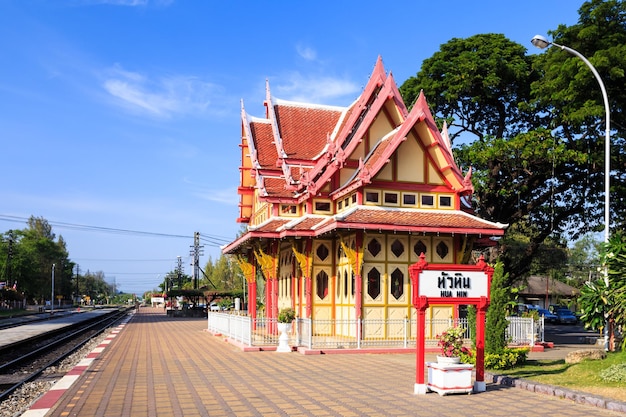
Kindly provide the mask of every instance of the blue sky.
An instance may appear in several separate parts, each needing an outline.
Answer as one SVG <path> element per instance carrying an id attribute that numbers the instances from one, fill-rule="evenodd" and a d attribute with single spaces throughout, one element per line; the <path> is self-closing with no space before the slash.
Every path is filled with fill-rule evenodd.
<path id="1" fill-rule="evenodd" d="M 276 98 L 348 106 L 361 92 L 379 54 L 399 85 L 418 72 L 422 62 L 452 38 L 463 38 L 482 33 L 501 33 L 531 50 L 530 38 L 562 25 L 576 24 L 581 0 L 511 2 L 498 0 L 466 1 L 292 1 L 88 0 L 0 0 L 0 232 L 26 228 L 25 219 L 32 215 L 49 220 L 55 233 L 66 240 L 71 259 L 79 264 L 81 273 L 100 271 L 122 291 L 139 294 L 157 287 L 181 255 L 186 273 L 191 274 L 189 253 L 194 231 L 200 231 L 205 245 L 201 265 L 219 256 L 219 244 L 232 240 L 240 229 L 237 204 L 241 99 L 251 115 L 262 116 L 266 78 Z"/>

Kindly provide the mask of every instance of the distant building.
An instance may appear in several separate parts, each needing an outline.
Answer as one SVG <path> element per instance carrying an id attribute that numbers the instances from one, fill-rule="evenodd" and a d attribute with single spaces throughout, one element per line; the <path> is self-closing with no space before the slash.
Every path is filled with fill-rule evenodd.
<path id="1" fill-rule="evenodd" d="M 320 319 L 347 319 L 362 318 L 403 319 L 414 314 L 408 269 L 423 254 L 429 263 L 469 263 L 474 247 L 495 245 L 493 238 L 503 236 L 506 225 L 483 220 L 474 215 L 470 203 L 472 193 L 471 168 L 464 176 L 455 162 L 446 128 L 438 130 L 422 93 L 410 112 L 406 109 L 392 74 L 386 75 L 380 57 L 362 94 L 348 107 L 340 107 L 291 102 L 274 97 L 267 81 L 264 117 L 253 117 L 241 106 L 241 148 L 239 222 L 247 224 L 246 232 L 223 249 L 224 254 L 236 255 L 246 277 L 251 301 L 256 298 L 256 279 L 262 276 L 266 285 L 265 315 L 275 318 L 280 308 L 293 307 L 299 316 Z M 459 314 L 450 306 L 432 306 L 428 314 L 433 318 L 450 318 Z M 328 331 L 354 334 L 355 328 L 338 328 Z M 250 303 L 250 315 L 256 316 L 255 303 Z M 381 333 L 392 334 L 394 329 L 380 328 Z"/>
<path id="2" fill-rule="evenodd" d="M 513 286 L 519 288 L 519 301 L 526 304 L 538 305 L 543 308 L 547 308 L 553 304 L 561 304 L 566 306 L 570 305 L 572 301 L 576 301 L 581 292 L 578 289 L 558 280 L 545 276 L 532 275 L 525 279 L 516 281 Z"/>

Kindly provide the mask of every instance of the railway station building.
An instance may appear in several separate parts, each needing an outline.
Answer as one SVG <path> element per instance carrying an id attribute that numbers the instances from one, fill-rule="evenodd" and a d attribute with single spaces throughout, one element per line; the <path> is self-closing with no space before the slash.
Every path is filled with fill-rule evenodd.
<path id="1" fill-rule="evenodd" d="M 456 163 L 446 128 L 438 130 L 423 93 L 409 110 L 405 105 L 392 74 L 387 74 L 380 56 L 362 93 L 347 107 L 341 107 L 286 101 L 272 95 L 268 80 L 264 103 L 265 115 L 251 116 L 241 103 L 241 154 L 238 221 L 247 226 L 243 234 L 223 248 L 223 253 L 235 256 L 247 280 L 250 299 L 255 300 L 257 280 L 265 281 L 265 317 L 276 317 L 280 308 L 293 307 L 299 317 L 323 320 L 358 319 L 402 319 L 414 317 L 409 267 L 423 257 L 429 263 L 456 264 L 472 262 L 472 249 L 495 244 L 494 239 L 503 235 L 507 225 L 487 221 L 476 216 L 472 209 L 471 167 L 462 172 Z M 427 318 L 457 318 L 457 307 L 452 305 L 430 305 Z M 355 328 L 336 328 L 332 331 L 355 335 Z M 249 303 L 249 315 L 256 317 L 256 303 Z M 379 332 L 389 335 L 395 330 L 381 328 Z"/>

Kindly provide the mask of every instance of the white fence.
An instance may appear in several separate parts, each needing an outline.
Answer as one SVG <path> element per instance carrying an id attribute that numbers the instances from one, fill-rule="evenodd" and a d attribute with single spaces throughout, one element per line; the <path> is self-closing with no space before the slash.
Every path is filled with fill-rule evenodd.
<path id="1" fill-rule="evenodd" d="M 378 347 L 415 347 L 417 332 L 417 320 L 402 319 L 398 320 L 316 320 L 297 318 L 290 336 L 290 345 L 314 349 L 355 349 Z M 278 333 L 276 320 L 262 317 L 253 319 L 247 316 L 218 312 L 208 312 L 208 330 L 235 340 L 247 346 L 278 346 Z M 507 317 L 509 324 L 506 335 L 509 344 L 522 346 L 531 345 L 538 341 L 543 341 L 543 320 L 536 321 L 531 318 Z M 436 336 L 452 325 L 462 326 L 467 329 L 467 319 L 447 320 L 434 319 L 426 321 L 426 348 L 436 348 L 437 344 Z M 469 331 L 466 331 L 466 339 L 470 339 Z"/>

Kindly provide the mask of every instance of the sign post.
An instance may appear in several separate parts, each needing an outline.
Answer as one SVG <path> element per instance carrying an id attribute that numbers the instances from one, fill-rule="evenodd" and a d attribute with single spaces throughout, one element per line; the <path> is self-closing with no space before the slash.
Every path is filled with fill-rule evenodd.
<path id="1" fill-rule="evenodd" d="M 427 307 L 432 304 L 476 305 L 477 309 L 476 326 L 476 379 L 473 390 L 480 393 L 486 390 L 484 379 L 484 354 L 485 316 L 490 300 L 490 287 L 494 269 L 485 263 L 482 255 L 476 265 L 456 264 L 428 264 L 423 253 L 419 261 L 408 268 L 412 285 L 412 302 L 417 311 L 416 372 L 415 394 L 425 394 L 428 390 L 425 381 L 425 320 Z"/>

